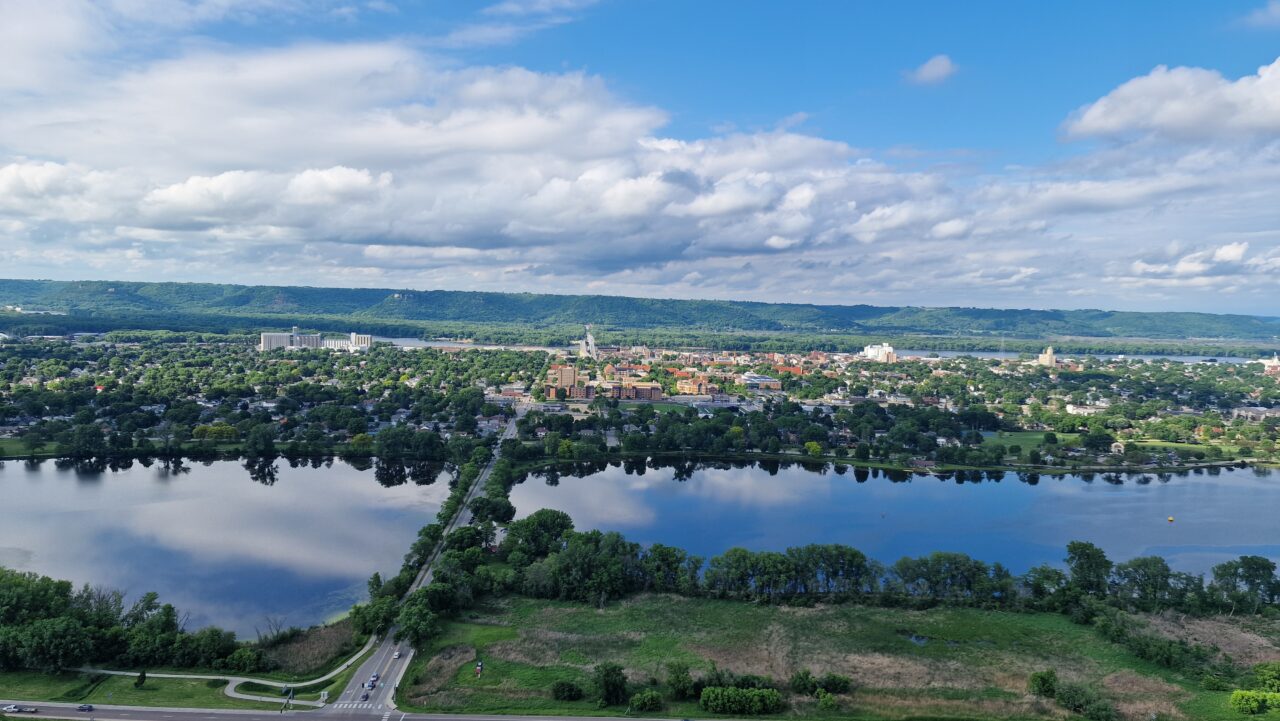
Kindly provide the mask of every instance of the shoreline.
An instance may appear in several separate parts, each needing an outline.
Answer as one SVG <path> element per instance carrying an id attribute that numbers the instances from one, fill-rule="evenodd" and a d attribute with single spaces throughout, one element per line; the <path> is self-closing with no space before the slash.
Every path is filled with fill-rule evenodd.
<path id="1" fill-rule="evenodd" d="M 809 464 L 905 473 L 912 475 L 943 477 L 960 472 L 976 471 L 980 472 L 1033 473 L 1039 475 L 1064 476 L 1084 473 L 1103 474 L 1153 474 L 1187 472 L 1212 468 L 1277 468 L 1280 464 L 1254 459 L 1237 459 L 1158 466 L 1121 466 L 1095 465 L 1070 467 L 1022 465 L 1018 464 L 989 466 L 934 465 L 926 467 L 905 466 L 873 461 L 864 461 L 828 455 L 814 457 L 802 452 L 718 454 L 673 451 L 667 452 L 630 452 L 620 451 L 592 459 L 547 459 L 514 464 L 517 471 L 524 472 L 556 466 L 569 466 L 582 463 L 609 463 L 648 459 L 670 459 L 697 462 L 745 462 L 774 461 L 790 463 Z M 354 467 L 361 463 L 373 464 L 378 461 L 412 463 L 417 459 L 386 459 L 375 456 L 346 456 L 335 454 L 253 459 L 237 454 L 154 456 L 130 456 L 107 458 L 78 459 L 53 453 L 23 456 L 0 455 L 0 464 L 7 462 L 40 462 L 101 463 L 106 471 L 114 463 L 170 462 L 191 463 L 230 461 L 308 462 L 314 460 L 346 462 Z"/>

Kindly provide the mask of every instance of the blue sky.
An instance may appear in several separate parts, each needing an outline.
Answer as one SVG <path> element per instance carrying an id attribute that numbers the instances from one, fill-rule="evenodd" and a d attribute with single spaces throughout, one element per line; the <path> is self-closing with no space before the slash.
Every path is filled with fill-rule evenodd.
<path id="1" fill-rule="evenodd" d="M 846 303 L 1202 310 L 1280 314 L 1280 0 L 1225 3 L 959 3 L 681 2 L 673 0 L 399 0 L 11 0 L 0 10 L 0 189 L 0 276 L 185 280 L 596 293 Z"/>

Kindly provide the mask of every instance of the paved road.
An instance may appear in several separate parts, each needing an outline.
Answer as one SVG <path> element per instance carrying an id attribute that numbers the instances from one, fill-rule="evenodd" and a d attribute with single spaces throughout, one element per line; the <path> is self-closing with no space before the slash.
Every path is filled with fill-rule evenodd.
<path id="1" fill-rule="evenodd" d="M 394 629 L 381 639 L 371 639 L 360 653 L 325 676 L 314 681 L 289 683 L 268 680 L 210 675 L 164 674 L 147 674 L 154 677 L 216 678 L 230 681 L 226 691 L 233 697 L 271 702 L 283 702 L 279 697 L 263 697 L 233 692 L 238 683 L 250 681 L 281 687 L 306 685 L 331 678 L 347 669 L 352 662 L 377 642 L 375 651 L 361 666 L 346 689 L 325 707 L 310 714 L 342 715 L 381 717 L 382 721 L 558 721 L 552 717 L 485 716 L 432 716 L 401 713 L 395 710 L 394 692 L 413 657 L 413 648 L 394 643 Z M 277 721 L 282 717 L 299 715 L 298 711 L 267 711 L 115 706 L 96 706 L 94 712 L 78 712 L 75 704 L 0 699 L 0 707 L 12 704 L 38 707 L 40 711 L 36 718 L 63 718 L 90 721 Z M 498 461 L 496 452 L 469 489 L 461 509 L 445 530 L 445 535 L 459 527 L 471 523 L 471 514 L 467 506 L 478 494 Z M 410 592 L 430 583 L 433 576 L 432 567 L 440 552 L 438 546 L 411 587 Z M 499 437 L 499 441 L 516 436 L 516 421 L 528 410 L 522 403 Z M 373 690 L 362 686 L 376 671 L 381 680 Z M 83 670 L 124 675 L 135 675 L 130 672 Z M 559 721 L 592 721 L 583 716 Z M 316 706 L 314 702 L 293 701 L 295 705 Z M 363 702 L 359 698 L 367 691 L 369 695 Z"/>
<path id="2" fill-rule="evenodd" d="M 379 640 L 372 636 L 356 654 L 325 675 L 311 680 L 288 682 L 260 678 L 209 674 L 150 673 L 151 678 L 208 679 L 224 680 L 228 682 L 224 689 L 226 695 L 233 698 L 272 703 L 283 703 L 281 696 L 265 696 L 240 692 L 237 687 L 243 683 L 252 682 L 282 689 L 292 687 L 308 686 L 329 680 L 347 670 L 355 661 L 372 648 Z M 136 676 L 137 672 L 86 668 L 81 668 L 77 671 L 85 673 L 127 676 Z M 302 700 L 293 700 L 294 705 L 318 707 L 324 705 L 319 702 Z"/>
<path id="3" fill-rule="evenodd" d="M 0 707 L 13 703 L 39 707 L 39 713 L 30 716 L 32 721 L 44 718 L 73 719 L 77 721 L 280 721 L 284 717 L 314 717 L 324 711 L 287 711 L 283 713 L 268 711 L 178 709 L 120 706 L 96 706 L 94 712 L 77 712 L 75 704 L 40 703 L 0 700 Z M 384 711 L 374 714 L 392 721 L 619 721 L 618 717 L 589 717 L 452 715 L 404 714 L 392 711 Z M 22 718 L 21 714 L 14 714 L 9 718 Z"/>
<path id="4" fill-rule="evenodd" d="M 407 644 L 394 643 L 395 630 L 391 629 L 372 655 L 356 673 L 348 687 L 342 691 L 338 698 L 330 698 L 323 712 L 327 714 L 380 715 L 389 721 L 392 714 L 399 716 L 394 701 L 395 691 L 413 657 L 413 649 Z M 480 492 L 496 464 L 499 455 L 495 452 L 493 457 L 473 483 L 459 512 L 445 529 L 445 536 L 457 528 L 471 523 L 471 515 L 468 505 Z M 441 551 L 437 548 L 411 587 L 409 593 L 432 581 L 434 562 Z M 515 437 L 517 420 L 523 416 L 528 408 L 521 404 L 516 406 L 516 414 L 508 423 L 499 437 L 498 441 Z M 365 687 L 375 672 L 380 679 L 372 690 Z"/>

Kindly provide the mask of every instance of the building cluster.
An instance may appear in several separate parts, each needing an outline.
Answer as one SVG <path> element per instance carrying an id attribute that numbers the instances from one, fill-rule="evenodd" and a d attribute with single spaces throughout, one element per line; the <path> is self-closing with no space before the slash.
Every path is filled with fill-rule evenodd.
<path id="1" fill-rule="evenodd" d="M 885 342 L 880 344 L 873 344 L 865 346 L 862 355 L 866 359 L 882 363 L 897 363 L 898 357 L 893 347 Z"/>
<path id="2" fill-rule="evenodd" d="M 1270 359 L 1264 359 L 1262 362 L 1265 376 L 1280 377 L 1280 354 L 1276 354 Z"/>
<path id="3" fill-rule="evenodd" d="M 373 344 L 372 335 L 351 333 L 348 338 L 326 338 L 321 334 L 300 334 L 295 326 L 290 333 L 261 333 L 258 349 L 263 352 L 278 349 L 324 349 L 354 352 L 368 350 Z"/>
<path id="4" fill-rule="evenodd" d="M 619 380 L 611 379 L 590 379 L 589 375 L 570 365 L 553 364 L 548 371 L 545 386 L 545 393 L 548 398 L 583 400 L 592 400 L 596 398 L 606 398 L 622 400 L 661 400 L 663 396 L 662 386 L 658 383 L 632 380 L 628 378 Z"/>

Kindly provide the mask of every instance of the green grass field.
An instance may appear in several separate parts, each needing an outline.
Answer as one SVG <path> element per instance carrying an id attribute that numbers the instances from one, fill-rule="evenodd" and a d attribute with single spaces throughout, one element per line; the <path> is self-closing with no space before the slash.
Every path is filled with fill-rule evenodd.
<path id="1" fill-rule="evenodd" d="M 34 701 L 119 705 L 274 710 L 279 705 L 235 700 L 226 696 L 223 691 L 225 683 L 217 680 L 169 679 L 149 678 L 142 688 L 134 688 L 134 677 L 77 674 L 73 673 L 45 674 L 34 672 L 0 672 L 0 697 Z"/>
<path id="2" fill-rule="evenodd" d="M 1044 448 L 1044 431 L 1000 431 L 996 435 L 985 437 L 983 442 L 986 446 L 998 443 L 1007 446 L 1020 445 L 1024 454 L 1033 448 Z M 1058 433 L 1058 445 L 1069 446 L 1078 443 L 1079 434 L 1071 433 Z"/>
<path id="3" fill-rule="evenodd" d="M 665 694 L 665 663 L 681 660 L 702 671 L 713 666 L 785 680 L 799 668 L 851 676 L 856 690 L 840 698 L 839 713 L 819 712 L 811 699 L 794 700 L 788 714 L 807 718 L 910 719 L 1027 719 L 1062 718 L 1060 710 L 1025 693 L 1027 677 L 1033 671 L 1054 668 L 1062 679 L 1092 684 L 1113 700 L 1127 718 L 1238 719 L 1227 707 L 1228 693 L 1204 691 L 1194 680 L 1145 662 L 1059 615 L 948 609 L 905 611 L 849 605 L 808 609 L 764 606 L 730 601 L 648 596 L 598 609 L 579 605 L 517 598 L 491 602 L 460 621 L 446 623 L 440 637 L 414 662 L 399 696 L 403 708 L 426 712 L 591 715 L 622 715 L 624 708 L 599 709 L 591 688 L 590 669 L 603 660 L 623 664 L 634 690 L 652 686 Z M 550 698 L 549 687 L 557 680 L 574 681 L 588 691 L 585 700 L 564 703 Z M 694 702 L 669 702 L 659 717 L 707 717 Z M 477 679 L 473 670 L 477 659 L 484 662 L 484 674 Z"/>

